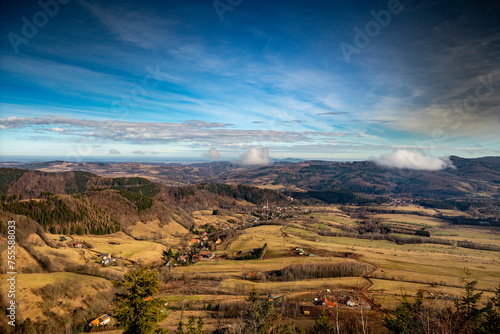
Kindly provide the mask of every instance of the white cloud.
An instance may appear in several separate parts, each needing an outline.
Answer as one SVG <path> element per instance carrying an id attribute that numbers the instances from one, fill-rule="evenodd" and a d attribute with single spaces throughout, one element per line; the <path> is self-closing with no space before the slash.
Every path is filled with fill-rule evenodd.
<path id="1" fill-rule="evenodd" d="M 454 167 L 452 163 L 448 157 L 443 158 L 403 149 L 400 149 L 392 153 L 385 154 L 377 158 L 372 159 L 373 161 L 382 166 L 396 168 L 435 171 L 444 169 L 450 167 Z"/>
<path id="2" fill-rule="evenodd" d="M 220 155 L 218 151 L 215 147 L 211 147 L 208 152 L 207 157 L 208 158 L 214 160 L 218 160 L 220 157 Z"/>
<path id="3" fill-rule="evenodd" d="M 130 122 L 110 120 L 101 121 L 77 119 L 61 117 L 48 116 L 31 118 L 25 117 L 18 117 L 0 118 L 0 129 L 34 128 L 39 131 L 46 132 L 52 132 L 49 126 L 65 127 L 66 130 L 59 133 L 69 136 L 81 136 L 87 138 L 91 136 L 97 140 L 108 140 L 142 144 L 147 143 L 170 143 L 174 142 L 195 143 L 201 142 L 209 146 L 224 145 L 230 145 L 236 143 L 245 143 L 250 145 L 256 142 L 288 143 L 322 141 L 330 141 L 336 138 L 348 135 L 348 133 L 336 132 L 302 131 L 247 130 L 231 128 L 232 124 L 220 123 L 214 123 L 197 120 L 190 120 L 183 123 L 145 122 Z"/>
<path id="4" fill-rule="evenodd" d="M 246 152 L 241 155 L 241 159 L 243 164 L 246 165 L 250 165 L 269 164 L 270 159 L 269 158 L 269 149 L 264 147 L 262 148 L 252 147 Z"/>
<path id="5" fill-rule="evenodd" d="M 121 153 L 119 150 L 115 149 L 111 149 L 109 152 L 109 154 L 120 155 Z"/>

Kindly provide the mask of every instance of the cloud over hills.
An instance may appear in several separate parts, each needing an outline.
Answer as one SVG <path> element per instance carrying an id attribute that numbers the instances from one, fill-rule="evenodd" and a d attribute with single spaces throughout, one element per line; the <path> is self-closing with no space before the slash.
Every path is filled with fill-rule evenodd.
<path id="1" fill-rule="evenodd" d="M 377 165 L 393 168 L 421 170 L 434 171 L 441 170 L 447 168 L 455 168 L 448 157 L 437 157 L 418 152 L 402 149 L 400 149 L 392 153 L 385 154 L 377 158 L 372 159 Z"/>
<path id="2" fill-rule="evenodd" d="M 253 147 L 246 152 L 241 155 L 241 158 L 242 164 L 247 165 L 252 165 L 269 164 L 270 161 L 269 156 L 269 149 L 264 147 L 261 148 Z"/>
<path id="3" fill-rule="evenodd" d="M 206 155 L 207 158 L 214 160 L 218 160 L 220 157 L 220 155 L 218 151 L 215 147 L 211 147 Z"/>

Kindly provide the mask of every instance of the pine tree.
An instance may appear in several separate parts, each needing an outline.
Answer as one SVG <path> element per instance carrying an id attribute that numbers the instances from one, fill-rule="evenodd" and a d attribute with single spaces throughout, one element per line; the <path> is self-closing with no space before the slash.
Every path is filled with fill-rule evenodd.
<path id="1" fill-rule="evenodd" d="M 247 302 L 249 302 L 245 315 L 243 333 L 246 334 L 265 334 L 269 333 L 284 334 L 291 334 L 298 333 L 293 323 L 286 325 L 282 322 L 282 318 L 275 310 L 273 301 L 260 300 L 255 288 L 253 288 L 250 293 L 249 297 L 247 298 Z"/>
<path id="2" fill-rule="evenodd" d="M 21 324 L 21 333 L 26 334 L 36 334 L 37 332 L 33 323 L 29 317 Z"/>
<path id="3" fill-rule="evenodd" d="M 195 334 L 204 334 L 205 332 L 204 327 L 203 329 L 204 325 L 204 322 L 202 318 L 200 317 L 199 316 L 197 323 L 197 328 Z"/>
<path id="4" fill-rule="evenodd" d="M 485 334 L 500 333 L 500 285 L 496 291 L 495 296 L 489 300 L 487 304 L 483 310 L 484 314 L 484 317 L 481 323 L 477 328 L 476 332 L 480 334 Z"/>
<path id="5" fill-rule="evenodd" d="M 190 315 L 188 319 L 188 323 L 186 328 L 187 330 L 187 334 L 196 334 L 195 321 L 195 319 L 193 315 Z"/>
<path id="6" fill-rule="evenodd" d="M 475 288 L 478 282 L 477 280 L 470 280 L 471 272 L 465 267 L 465 276 L 461 278 L 462 283 L 464 283 L 465 287 L 465 295 L 459 300 L 455 303 L 456 305 L 458 318 L 461 323 L 463 328 L 474 328 L 482 315 L 483 310 L 478 307 L 478 303 L 481 298 L 483 293 L 475 293 Z"/>
<path id="7" fill-rule="evenodd" d="M 322 313 L 316 320 L 312 332 L 314 334 L 325 334 L 334 333 L 334 328 L 333 323 L 330 317 L 324 309 Z"/>
<path id="8" fill-rule="evenodd" d="M 184 325 L 182 319 L 182 315 L 181 318 L 178 324 L 178 325 L 177 329 L 175 333 L 178 334 L 185 334 L 184 329 Z"/>
<path id="9" fill-rule="evenodd" d="M 403 295 L 401 303 L 396 307 L 393 318 L 385 318 L 385 322 L 387 327 L 393 332 L 402 334 L 417 333 L 416 329 L 414 326 L 413 318 L 416 312 L 416 309 L 420 303 L 419 301 L 413 304 L 409 302 L 406 294 Z"/>
<path id="10" fill-rule="evenodd" d="M 154 272 L 150 272 L 148 267 L 142 267 L 139 271 L 134 272 L 130 274 L 125 274 L 125 282 L 113 282 L 116 286 L 125 288 L 127 292 L 117 295 L 119 302 L 118 306 L 114 308 L 114 315 L 122 324 L 124 328 L 124 334 L 142 334 L 165 333 L 165 331 L 157 328 L 157 324 L 168 316 L 163 308 L 164 300 L 151 298 L 150 300 L 145 300 L 149 297 L 153 297 L 158 293 L 160 283 Z"/>

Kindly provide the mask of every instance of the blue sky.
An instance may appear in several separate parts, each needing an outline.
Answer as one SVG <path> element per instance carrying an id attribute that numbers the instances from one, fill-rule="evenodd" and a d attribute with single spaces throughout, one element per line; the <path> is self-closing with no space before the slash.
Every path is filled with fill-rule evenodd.
<path id="1" fill-rule="evenodd" d="M 131 160 L 212 159 L 233 160 L 254 148 L 273 158 L 344 160 L 369 159 L 401 148 L 438 156 L 458 155 L 465 157 L 500 155 L 500 7 L 495 1 L 483 0 L 473 4 L 469 1 L 261 1 L 239 0 L 203 1 L 117 1 L 41 0 L 42 5 L 34 1 L 3 1 L 0 54 L 0 154 L 4 157 L 33 156 L 43 160 L 55 157 L 70 160 L 100 159 Z"/>

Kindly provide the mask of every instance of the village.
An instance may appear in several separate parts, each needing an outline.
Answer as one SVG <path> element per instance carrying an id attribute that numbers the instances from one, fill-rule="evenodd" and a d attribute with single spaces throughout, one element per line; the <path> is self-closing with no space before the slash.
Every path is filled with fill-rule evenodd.
<path id="1" fill-rule="evenodd" d="M 212 225 L 206 225 L 199 229 L 190 229 L 191 237 L 183 248 L 179 250 L 167 249 L 161 254 L 162 260 L 162 266 L 172 269 L 179 266 L 190 266 L 202 261 L 245 260 L 262 259 L 269 249 L 266 243 L 260 248 L 250 249 L 245 252 L 217 252 L 218 248 L 225 249 L 232 231 L 242 230 L 259 224 L 263 220 L 279 219 L 285 215 L 287 210 L 298 211 L 298 208 L 263 207 L 256 212 L 252 212 L 253 216 L 259 215 L 261 217 L 248 218 L 244 221 L 232 221 L 218 228 Z M 301 314 L 306 317 L 315 317 L 325 310 L 330 313 L 335 309 L 358 309 L 371 310 L 371 305 L 362 292 L 353 290 L 333 290 L 327 289 L 314 294 L 310 293 L 304 296 L 288 295 L 276 295 L 270 294 L 262 299 L 274 303 L 278 306 L 286 299 L 291 299 L 287 302 L 295 303 Z M 134 262 L 113 254 L 95 249 L 91 243 L 85 240 L 76 240 L 71 236 L 59 236 L 59 242 L 78 251 L 88 263 L 105 267 L 118 265 L 118 261 L 133 266 Z M 249 281 L 263 279 L 267 281 L 280 281 L 282 273 L 278 271 L 244 273 L 242 278 Z M 89 327 L 94 331 L 101 327 L 113 326 L 114 322 L 108 313 L 100 315 L 88 323 Z M 315 257 L 313 250 L 301 247 L 296 247 L 289 250 L 288 256 Z M 353 253 L 338 254 L 339 257 L 350 257 Z M 299 211 L 309 213 L 307 209 Z"/>
<path id="2" fill-rule="evenodd" d="M 262 205 L 251 209 L 230 211 L 225 209 L 206 210 L 197 214 L 195 223 L 186 228 L 187 233 L 175 238 L 175 243 L 164 243 L 160 240 L 128 239 L 132 242 L 147 243 L 159 248 L 148 257 L 150 267 L 167 277 L 160 292 L 161 297 L 169 300 L 168 310 L 177 316 L 185 310 L 196 313 L 203 311 L 204 316 L 212 318 L 221 310 L 229 317 L 226 304 L 217 295 L 231 295 L 239 303 L 245 303 L 245 296 L 252 287 L 259 287 L 260 300 L 271 302 L 287 316 L 305 323 L 327 313 L 333 317 L 340 312 L 355 314 L 366 312 L 379 312 L 382 307 L 378 299 L 374 298 L 373 286 L 380 283 L 380 278 L 386 278 L 385 271 L 365 263 L 356 248 L 339 246 L 331 249 L 317 246 L 324 236 L 313 232 L 328 228 L 339 228 L 347 226 L 349 217 L 339 205 L 286 206 Z M 125 272 L 141 264 L 141 255 L 131 257 L 127 251 L 125 239 L 102 237 L 86 239 L 82 236 L 58 235 L 60 245 L 76 251 L 87 266 L 109 272 Z M 102 309 L 87 320 L 92 332 L 116 327 L 111 307 Z M 327 273 L 330 267 L 311 268 L 307 265 L 333 266 L 337 264 L 347 264 L 351 266 L 361 266 L 361 270 L 348 275 Z M 431 288 L 422 290 L 424 298 L 453 302 L 456 297 L 438 288 Z M 413 225 L 387 221 L 379 224 L 390 224 L 391 230 L 398 233 L 415 233 Z M 414 201 L 402 196 L 386 206 L 404 206 Z M 333 226 L 322 217 L 338 219 Z M 294 267 L 295 272 L 290 272 L 289 267 Z M 395 278 L 386 277 L 389 282 Z M 375 256 L 384 255 L 379 251 Z M 123 234 L 127 239 L 132 236 Z M 375 292 L 380 296 L 384 292 Z"/>

